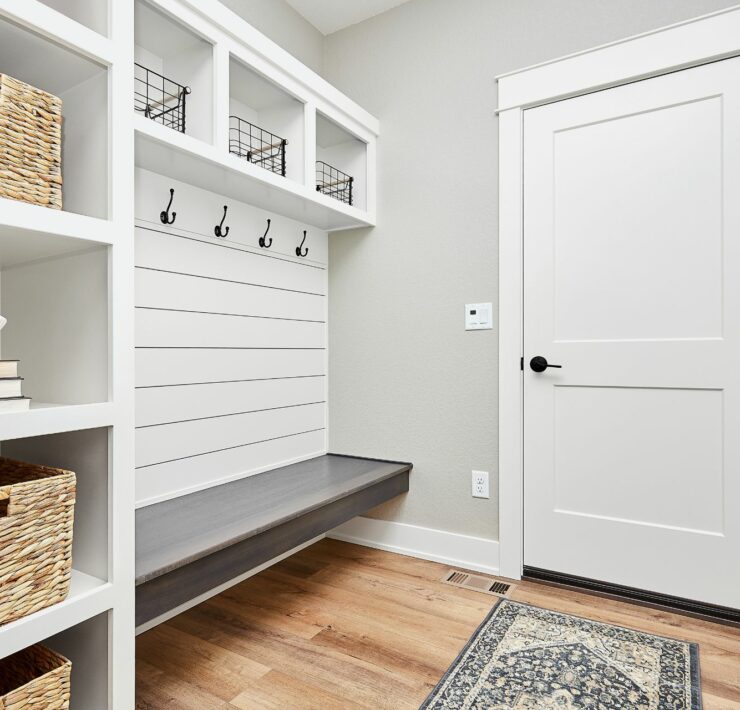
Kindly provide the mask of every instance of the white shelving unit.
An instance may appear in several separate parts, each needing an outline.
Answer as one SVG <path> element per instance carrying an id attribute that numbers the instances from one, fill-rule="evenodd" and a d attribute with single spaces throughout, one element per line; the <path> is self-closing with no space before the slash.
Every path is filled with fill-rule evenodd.
<path id="1" fill-rule="evenodd" d="M 130 710 L 134 705 L 134 178 L 136 166 L 321 230 L 331 231 L 375 225 L 375 158 L 379 121 L 215 0 L 0 0 L 0 70 L 63 98 L 63 211 L 0 199 L 0 312 L 10 320 L 0 336 L 0 358 L 19 358 L 25 392 L 34 398 L 30 411 L 0 415 L 0 454 L 74 470 L 78 477 L 71 592 L 64 602 L 0 627 L 0 658 L 40 641 L 72 658 L 72 710 Z M 133 111 L 136 63 L 142 63 L 190 88 L 184 133 L 171 129 Z M 229 115 L 237 115 L 287 140 L 285 177 L 229 152 Z M 351 206 L 316 191 L 316 159 L 321 156 L 354 175 L 357 199 Z"/>
<path id="2" fill-rule="evenodd" d="M 0 199 L 0 311 L 9 321 L 0 335 L 0 358 L 19 359 L 25 394 L 33 397 L 31 411 L 0 414 L 0 452 L 4 455 L 76 471 L 77 481 L 71 591 L 65 601 L 0 627 L 0 659 L 39 641 L 67 655 L 73 662 L 71 707 L 75 710 L 109 707 L 122 710 L 134 707 L 133 470 L 133 130 L 130 109 L 133 86 L 133 3 L 121 2 L 39 0 L 0 0 L 0 71 L 58 95 L 63 101 L 63 211 Z"/>
<path id="3" fill-rule="evenodd" d="M 137 114 L 135 121 L 137 166 L 302 221 L 311 226 L 330 231 L 375 225 L 375 157 L 379 125 L 376 119 L 220 3 L 189 0 L 137 0 L 137 28 L 141 37 L 147 35 L 142 18 L 148 18 L 157 25 L 159 46 L 184 45 L 183 32 L 200 42 L 190 58 L 188 70 L 170 78 L 193 89 L 187 98 L 186 125 L 184 134 Z M 285 178 L 229 152 L 229 117 L 234 114 L 288 140 Z M 338 168 L 353 173 L 359 199 L 351 206 L 316 191 L 316 153 L 323 151 L 339 162 Z M 203 106 L 213 106 L 210 134 L 203 119 L 190 128 L 191 99 L 196 116 L 203 114 Z"/>

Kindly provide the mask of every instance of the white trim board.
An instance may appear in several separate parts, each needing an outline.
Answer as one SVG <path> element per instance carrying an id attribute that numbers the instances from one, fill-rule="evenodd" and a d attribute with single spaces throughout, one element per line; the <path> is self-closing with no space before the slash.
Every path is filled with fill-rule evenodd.
<path id="1" fill-rule="evenodd" d="M 138 626 L 135 631 L 136 635 L 143 633 L 196 606 L 274 565 L 323 539 L 326 536 L 322 534 L 240 575 L 184 603 L 165 613 Z"/>
<path id="2" fill-rule="evenodd" d="M 523 129 L 523 111 L 543 104 L 616 86 L 729 57 L 740 55 L 740 5 L 733 8 L 498 77 L 499 129 L 499 419 L 499 513 L 500 575 L 519 580 L 523 567 L 523 463 L 524 445 L 522 425 L 523 417 L 521 357 L 527 355 L 523 350 L 523 193 L 522 189 L 524 136 Z"/>
<path id="3" fill-rule="evenodd" d="M 561 58 L 498 76 L 498 112 L 518 107 L 525 108 L 666 73 L 675 70 L 734 56 L 740 53 L 740 5 Z"/>
<path id="4" fill-rule="evenodd" d="M 446 564 L 451 566 L 493 575 L 499 574 L 499 545 L 497 541 L 418 526 L 395 522 L 362 517 L 356 517 L 331 531 L 325 535 L 329 538 L 404 555 Z"/>

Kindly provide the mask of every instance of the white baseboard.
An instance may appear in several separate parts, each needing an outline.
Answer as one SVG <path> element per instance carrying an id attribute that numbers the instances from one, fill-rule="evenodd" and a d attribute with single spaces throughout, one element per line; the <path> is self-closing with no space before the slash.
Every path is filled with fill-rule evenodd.
<path id="1" fill-rule="evenodd" d="M 136 635 L 143 633 L 189 609 L 219 594 L 229 588 L 255 575 L 282 560 L 317 542 L 326 536 L 322 534 L 236 577 L 157 617 L 146 622 L 135 629 Z"/>
<path id="2" fill-rule="evenodd" d="M 495 575 L 499 573 L 499 541 L 492 540 L 406 524 L 361 517 L 357 517 L 327 533 L 330 538 L 437 562 L 469 570 Z"/>

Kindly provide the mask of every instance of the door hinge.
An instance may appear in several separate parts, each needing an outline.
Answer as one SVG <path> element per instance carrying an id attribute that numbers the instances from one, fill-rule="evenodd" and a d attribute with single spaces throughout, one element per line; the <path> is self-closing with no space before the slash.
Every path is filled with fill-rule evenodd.
<path id="1" fill-rule="evenodd" d="M 523 371 L 524 369 L 524 360 L 523 355 L 520 359 L 520 370 Z"/>

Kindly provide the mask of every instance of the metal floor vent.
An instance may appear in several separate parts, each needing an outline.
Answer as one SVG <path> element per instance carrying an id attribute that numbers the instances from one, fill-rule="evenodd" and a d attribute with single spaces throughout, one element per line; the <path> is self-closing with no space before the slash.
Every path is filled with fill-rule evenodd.
<path id="1" fill-rule="evenodd" d="M 469 573 L 458 570 L 449 570 L 443 578 L 442 582 L 448 584 L 473 590 L 500 597 L 504 597 L 508 595 L 513 585 L 499 581 L 493 578 Z"/>

